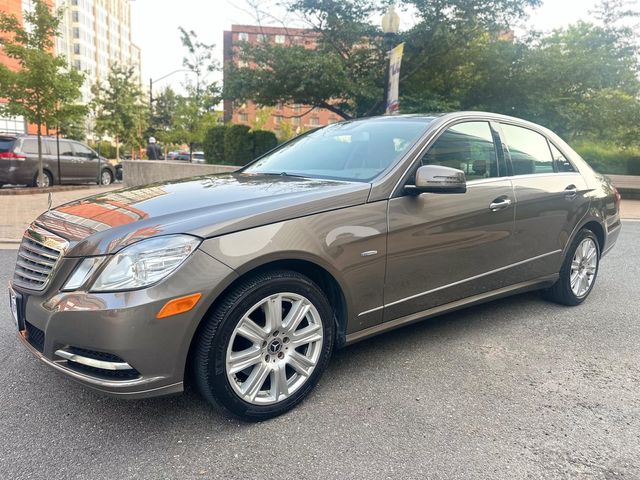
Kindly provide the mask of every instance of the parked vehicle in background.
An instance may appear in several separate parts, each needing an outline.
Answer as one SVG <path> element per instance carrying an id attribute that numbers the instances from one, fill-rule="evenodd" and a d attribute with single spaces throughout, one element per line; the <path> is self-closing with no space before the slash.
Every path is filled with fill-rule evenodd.
<path id="1" fill-rule="evenodd" d="M 204 152 L 200 151 L 194 151 L 192 155 L 192 162 L 195 163 L 206 163 L 206 161 Z"/>
<path id="2" fill-rule="evenodd" d="M 236 172 L 163 182 L 94 196 L 45 211 L 25 232 L 9 293 L 20 339 L 34 355 L 53 368 L 92 388 L 128 399 L 182 392 L 185 378 L 192 378 L 205 399 L 245 418 L 261 421 L 295 407 L 317 383 L 336 348 L 439 314 L 521 292 L 542 289 L 550 300 L 575 306 L 587 299 L 595 284 L 601 258 L 613 248 L 621 230 L 619 194 L 607 178 L 594 172 L 566 143 L 546 128 L 511 117 L 479 112 L 464 112 L 441 115 L 386 116 L 336 123 L 294 138 Z M 345 402 L 355 394 L 343 386 Z"/>
<path id="3" fill-rule="evenodd" d="M 189 151 L 180 151 L 178 152 L 177 152 L 173 159 L 173 160 L 180 161 L 188 161 L 190 160 L 190 156 Z"/>
<path id="4" fill-rule="evenodd" d="M 78 141 L 45 136 L 42 141 L 43 177 L 42 186 L 47 187 L 56 184 L 67 184 L 93 182 L 109 185 L 116 179 L 116 169 L 105 158 L 101 157 L 92 149 Z M 36 186 L 39 167 L 37 137 L 33 135 L 21 134 L 0 134 L 0 186 L 6 184 Z M 59 147 L 59 163 L 58 160 L 58 145 Z"/>

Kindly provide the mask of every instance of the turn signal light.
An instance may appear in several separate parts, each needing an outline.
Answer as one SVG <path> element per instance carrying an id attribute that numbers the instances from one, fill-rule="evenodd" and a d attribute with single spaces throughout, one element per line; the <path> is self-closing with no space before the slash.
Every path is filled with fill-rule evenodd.
<path id="1" fill-rule="evenodd" d="M 616 187 L 613 188 L 614 192 L 614 202 L 617 210 L 619 210 L 621 201 L 621 195 Z"/>
<path id="2" fill-rule="evenodd" d="M 181 297 L 168 301 L 161 309 L 156 316 L 157 319 L 165 318 L 171 316 L 187 312 L 195 307 L 202 295 L 201 292 L 187 296 Z"/>

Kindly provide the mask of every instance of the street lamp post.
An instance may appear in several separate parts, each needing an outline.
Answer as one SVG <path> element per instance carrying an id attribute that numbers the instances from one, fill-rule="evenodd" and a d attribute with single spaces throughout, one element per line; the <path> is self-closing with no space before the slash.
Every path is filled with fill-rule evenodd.
<path id="1" fill-rule="evenodd" d="M 383 102 L 385 113 L 388 105 L 389 82 L 390 78 L 390 51 L 394 46 L 399 29 L 400 20 L 399 16 L 395 11 L 393 4 L 391 4 L 382 18 L 381 23 L 383 34 L 383 48 L 387 56 L 387 60 L 385 64 L 386 69 L 385 74 L 384 95 Z"/>
<path id="2" fill-rule="evenodd" d="M 152 121 L 153 117 L 153 84 L 158 82 L 171 76 L 177 73 L 183 72 L 187 73 L 188 72 L 192 72 L 191 70 L 183 69 L 177 69 L 165 75 L 154 80 L 151 77 L 149 80 L 149 126 L 153 127 Z M 165 156 L 166 154 L 166 145 L 165 147 Z"/>

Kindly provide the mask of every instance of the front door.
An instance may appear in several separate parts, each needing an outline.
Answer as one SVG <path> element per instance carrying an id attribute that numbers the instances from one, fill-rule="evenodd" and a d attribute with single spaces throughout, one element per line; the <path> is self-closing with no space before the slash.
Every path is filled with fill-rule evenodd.
<path id="1" fill-rule="evenodd" d="M 80 180 L 80 176 L 78 172 L 78 162 L 76 158 L 70 141 L 64 140 L 56 140 L 55 144 L 59 146 L 59 152 L 61 176 L 62 183 L 74 182 Z M 56 152 L 54 149 L 54 156 Z"/>
<path id="2" fill-rule="evenodd" d="M 456 168 L 464 171 L 467 177 L 467 192 L 463 194 L 437 194 L 405 195 L 389 200 L 389 227 L 387 267 L 384 296 L 384 321 L 391 320 L 514 283 L 505 272 L 514 260 L 513 239 L 515 201 L 511 182 L 508 178 L 502 153 L 498 154 L 489 122 L 474 121 L 456 124 L 443 132 L 420 160 L 421 165 L 434 164 Z"/>

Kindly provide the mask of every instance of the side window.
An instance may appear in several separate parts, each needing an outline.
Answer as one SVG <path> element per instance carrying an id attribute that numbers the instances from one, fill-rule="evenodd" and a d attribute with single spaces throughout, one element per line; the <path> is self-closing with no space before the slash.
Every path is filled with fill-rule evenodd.
<path id="1" fill-rule="evenodd" d="M 38 150 L 37 139 L 26 138 L 22 140 L 21 152 L 25 154 L 36 155 L 38 154 Z M 47 155 L 48 153 L 46 144 L 43 138 L 42 143 L 42 154 Z"/>
<path id="2" fill-rule="evenodd" d="M 73 156 L 74 154 L 70 142 L 61 140 L 59 143 L 59 148 L 61 157 L 62 156 Z"/>
<path id="3" fill-rule="evenodd" d="M 507 124 L 501 124 L 510 155 L 513 167 L 514 175 L 521 175 L 541 173 L 554 173 L 553 161 L 548 143 L 545 137 L 534 131 L 529 129 Z"/>
<path id="4" fill-rule="evenodd" d="M 464 171 L 467 180 L 472 180 L 499 176 L 498 164 L 495 146 L 489 123 L 477 121 L 461 123 L 453 126 L 442 133 L 421 159 L 422 165 L 440 165 L 458 169 Z"/>
<path id="5" fill-rule="evenodd" d="M 559 172 L 575 172 L 576 170 L 567 158 L 551 143 L 549 143 L 554 161 L 556 165 L 556 170 Z"/>
<path id="6" fill-rule="evenodd" d="M 91 159 L 95 157 L 95 155 L 92 150 L 91 150 L 87 147 L 81 144 L 77 143 L 73 143 L 73 147 L 75 152 L 75 156 L 80 157 L 86 159 Z"/>

